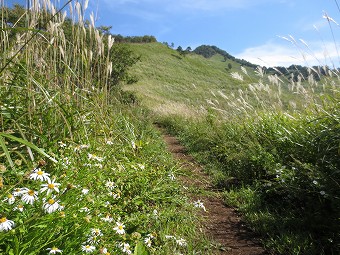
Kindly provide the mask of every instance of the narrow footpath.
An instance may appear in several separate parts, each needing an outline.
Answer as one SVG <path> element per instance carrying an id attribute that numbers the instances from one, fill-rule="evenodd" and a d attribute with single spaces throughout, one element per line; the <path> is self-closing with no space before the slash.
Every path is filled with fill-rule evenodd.
<path id="1" fill-rule="evenodd" d="M 189 177 L 182 177 L 181 180 L 185 186 L 192 188 L 195 190 L 200 190 L 209 195 L 203 195 L 198 197 L 193 192 L 192 199 L 201 199 L 206 209 L 204 213 L 202 209 L 203 223 L 203 230 L 206 234 L 214 242 L 214 254 L 219 255 L 225 254 L 232 255 L 266 255 L 270 254 L 263 248 L 253 232 L 245 226 L 240 217 L 234 208 L 226 206 L 218 192 L 213 188 L 210 179 L 208 175 L 204 173 L 203 168 L 195 162 L 193 158 L 185 152 L 185 148 L 180 144 L 177 138 L 167 134 L 161 129 L 165 143 L 167 144 L 168 149 L 180 163 L 181 167 L 187 169 L 193 175 Z"/>

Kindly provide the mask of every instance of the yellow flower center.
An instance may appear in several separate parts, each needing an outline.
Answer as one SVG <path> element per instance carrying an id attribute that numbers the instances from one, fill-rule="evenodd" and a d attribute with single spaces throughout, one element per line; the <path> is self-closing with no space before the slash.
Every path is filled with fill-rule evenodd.
<path id="1" fill-rule="evenodd" d="M 29 190 L 27 193 L 29 194 L 27 195 L 34 196 L 34 194 L 35 194 L 33 190 Z"/>
<path id="2" fill-rule="evenodd" d="M 8 196 L 7 196 L 9 199 L 14 197 L 13 196 L 12 194 L 8 194 Z"/>
<path id="3" fill-rule="evenodd" d="M 8 218 L 4 217 L 0 219 L 0 223 L 3 223 L 7 221 L 7 219 Z"/>
<path id="4" fill-rule="evenodd" d="M 121 225 L 119 226 L 118 227 L 119 230 L 123 230 L 123 226 Z"/>
<path id="5" fill-rule="evenodd" d="M 38 171 L 37 172 L 38 175 L 43 175 L 44 173 L 45 172 L 40 170 Z"/>
<path id="6" fill-rule="evenodd" d="M 49 199 L 48 202 L 48 204 L 52 204 L 51 205 L 55 203 L 55 200 L 53 199 Z"/>
<path id="7" fill-rule="evenodd" d="M 57 247 L 53 247 L 51 250 L 57 251 L 59 249 Z"/>
<path id="8" fill-rule="evenodd" d="M 54 189 L 55 185 L 53 183 L 49 183 L 51 184 L 48 184 L 48 188 L 50 189 Z"/>

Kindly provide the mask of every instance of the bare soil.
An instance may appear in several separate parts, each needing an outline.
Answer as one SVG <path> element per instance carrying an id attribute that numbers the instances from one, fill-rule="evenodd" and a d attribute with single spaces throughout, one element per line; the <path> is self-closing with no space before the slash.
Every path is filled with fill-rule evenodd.
<path id="1" fill-rule="evenodd" d="M 184 186 L 188 187 L 191 189 L 205 191 L 204 193 L 210 195 L 200 195 L 199 197 L 193 192 L 189 195 L 194 201 L 200 199 L 203 203 L 207 211 L 202 211 L 203 220 L 202 225 L 203 230 L 208 237 L 213 241 L 214 245 L 213 252 L 217 255 L 227 254 L 230 255 L 266 255 L 270 254 L 261 245 L 260 241 L 256 235 L 245 225 L 240 216 L 234 208 L 225 205 L 221 196 L 212 185 L 209 177 L 200 165 L 196 163 L 192 157 L 186 153 L 185 148 L 179 143 L 178 139 L 170 135 L 164 133 L 164 130 L 161 130 L 165 142 L 166 142 L 168 149 L 180 163 L 181 167 L 191 172 L 190 176 L 182 177 L 181 180 Z"/>

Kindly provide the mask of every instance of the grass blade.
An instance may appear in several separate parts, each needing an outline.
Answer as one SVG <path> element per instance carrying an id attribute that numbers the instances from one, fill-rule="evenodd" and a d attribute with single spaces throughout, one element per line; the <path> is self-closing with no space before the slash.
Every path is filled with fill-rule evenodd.
<path id="1" fill-rule="evenodd" d="M 16 141 L 29 147 L 34 150 L 43 155 L 55 163 L 57 163 L 57 160 L 52 157 L 46 153 L 45 154 L 44 150 L 38 147 L 32 143 L 28 141 L 9 134 L 4 133 L 0 133 L 0 137 L 6 137 L 12 140 Z M 8 152 L 7 148 L 6 146 L 7 154 Z M 4 142 L 3 145 L 5 145 Z M 1 139 L 0 142 L 1 144 Z M 3 143 L 3 140 L 2 141 Z M 6 155 L 6 152 L 5 153 Z M 13 162 L 12 163 L 13 165 Z"/>
<path id="2" fill-rule="evenodd" d="M 2 148 L 7 159 L 9 163 L 12 168 L 14 167 L 14 164 L 11 158 L 8 150 L 5 144 L 5 142 L 2 136 L 1 135 L 0 133 L 0 145 Z"/>

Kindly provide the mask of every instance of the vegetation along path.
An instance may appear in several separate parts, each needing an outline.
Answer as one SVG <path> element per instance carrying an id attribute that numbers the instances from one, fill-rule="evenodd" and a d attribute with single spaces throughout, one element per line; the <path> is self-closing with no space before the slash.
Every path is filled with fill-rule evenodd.
<path id="1" fill-rule="evenodd" d="M 204 173 L 203 168 L 195 162 L 193 158 L 185 152 L 185 148 L 181 145 L 176 137 L 166 134 L 164 130 L 161 130 L 165 142 L 169 150 L 180 163 L 182 167 L 189 171 L 191 176 L 182 178 L 182 181 L 185 187 L 192 188 L 190 195 L 194 200 L 200 199 L 204 206 L 205 210 L 203 213 L 203 231 L 214 241 L 214 254 L 249 255 L 264 255 L 269 253 L 263 249 L 263 248 L 253 232 L 244 225 L 240 217 L 234 208 L 226 206 L 219 194 L 212 186 L 208 175 Z M 198 198 L 197 192 L 200 194 Z"/>

